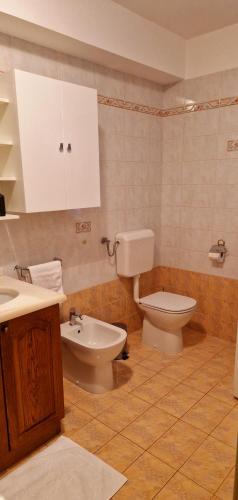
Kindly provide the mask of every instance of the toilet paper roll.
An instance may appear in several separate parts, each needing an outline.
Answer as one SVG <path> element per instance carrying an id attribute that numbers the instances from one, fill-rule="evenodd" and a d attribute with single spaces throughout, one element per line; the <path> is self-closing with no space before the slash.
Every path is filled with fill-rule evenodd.
<path id="1" fill-rule="evenodd" d="M 222 258 L 220 253 L 214 252 L 209 252 L 209 258 L 214 261 L 221 262 Z"/>

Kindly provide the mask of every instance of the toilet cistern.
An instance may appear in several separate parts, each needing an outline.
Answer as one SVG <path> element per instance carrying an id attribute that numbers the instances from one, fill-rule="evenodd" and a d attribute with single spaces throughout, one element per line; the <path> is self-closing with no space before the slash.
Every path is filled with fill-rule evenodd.
<path id="1" fill-rule="evenodd" d="M 154 243 L 155 237 L 154 232 L 150 229 L 140 229 L 142 230 L 132 231 L 117 234 L 116 239 L 119 243 L 117 250 L 117 271 L 118 275 L 128 277 L 133 277 L 133 294 L 134 300 L 138 306 L 144 313 L 142 339 L 144 343 L 158 349 L 163 352 L 170 354 L 174 354 L 179 352 L 183 349 L 182 327 L 186 325 L 191 318 L 196 308 L 197 303 L 195 299 L 177 294 L 159 291 L 144 297 L 140 297 L 139 292 L 139 284 L 140 274 L 147 272 L 152 270 L 154 263 Z"/>

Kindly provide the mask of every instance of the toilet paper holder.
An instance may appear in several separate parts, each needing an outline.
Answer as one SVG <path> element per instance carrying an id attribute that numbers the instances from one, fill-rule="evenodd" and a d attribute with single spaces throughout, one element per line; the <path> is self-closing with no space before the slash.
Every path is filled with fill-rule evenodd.
<path id="1" fill-rule="evenodd" d="M 209 251 L 209 258 L 214 261 L 219 262 L 219 263 L 224 262 L 226 254 L 227 254 L 227 249 L 225 245 L 225 241 L 223 239 L 219 239 L 215 245 L 212 245 Z"/>

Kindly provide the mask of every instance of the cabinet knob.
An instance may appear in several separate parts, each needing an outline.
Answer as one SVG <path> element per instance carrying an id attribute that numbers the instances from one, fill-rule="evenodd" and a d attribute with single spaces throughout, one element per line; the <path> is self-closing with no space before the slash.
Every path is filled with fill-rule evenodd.
<path id="1" fill-rule="evenodd" d="M 61 142 L 59 146 L 59 151 L 62 152 L 63 152 L 64 148 L 64 146 L 62 142 Z"/>
<path id="2" fill-rule="evenodd" d="M 68 143 L 67 150 L 67 152 L 71 152 L 72 150 L 71 143 Z"/>

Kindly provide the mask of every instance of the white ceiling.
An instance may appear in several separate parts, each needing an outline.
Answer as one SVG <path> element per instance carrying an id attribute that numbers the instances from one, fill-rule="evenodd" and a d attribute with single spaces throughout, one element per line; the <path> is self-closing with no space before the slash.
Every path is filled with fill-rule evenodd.
<path id="1" fill-rule="evenodd" d="M 112 0 L 115 2 L 151 21 L 187 39 L 209 32 L 219 29 L 232 24 L 238 23 L 238 0 Z"/>

